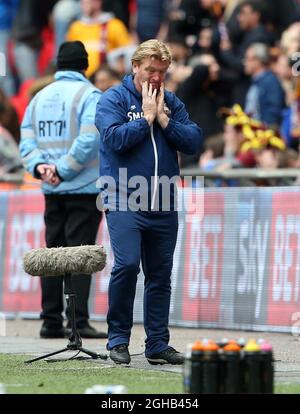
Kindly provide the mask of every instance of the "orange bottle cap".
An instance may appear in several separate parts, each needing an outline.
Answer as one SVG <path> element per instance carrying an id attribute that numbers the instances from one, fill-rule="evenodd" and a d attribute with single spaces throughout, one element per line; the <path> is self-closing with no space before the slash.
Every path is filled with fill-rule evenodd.
<path id="1" fill-rule="evenodd" d="M 215 343 L 212 341 L 210 341 L 210 342 L 206 344 L 203 348 L 204 351 L 215 351 L 219 350 L 219 346 Z"/>
<path id="2" fill-rule="evenodd" d="M 192 346 L 192 350 L 203 350 L 204 347 L 203 346 L 202 342 L 200 340 L 196 340 Z"/>
<path id="3" fill-rule="evenodd" d="M 239 352 L 241 348 L 240 347 L 236 342 L 235 344 L 233 340 L 230 344 L 229 342 L 224 348 L 224 351 L 228 351 Z"/>

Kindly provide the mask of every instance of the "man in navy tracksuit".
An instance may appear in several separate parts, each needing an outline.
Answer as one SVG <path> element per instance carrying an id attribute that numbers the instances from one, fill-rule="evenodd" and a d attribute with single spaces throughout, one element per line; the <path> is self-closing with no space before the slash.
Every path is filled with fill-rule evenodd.
<path id="1" fill-rule="evenodd" d="M 141 261 L 145 277 L 144 302 L 144 325 L 146 334 L 145 349 L 145 356 L 151 364 L 183 364 L 183 355 L 168 345 L 169 341 L 168 321 L 171 290 L 171 275 L 178 224 L 174 186 L 170 185 L 167 191 L 159 187 L 160 177 L 171 178 L 179 175 L 177 151 L 191 154 L 197 151 L 201 145 L 202 136 L 201 129 L 190 120 L 183 104 L 174 94 L 164 90 L 163 81 L 171 61 L 171 55 L 167 45 L 157 40 L 148 40 L 137 47 L 132 59 L 133 75 L 125 76 L 122 85 L 114 87 L 104 93 L 97 105 L 96 116 L 96 125 L 100 133 L 100 170 L 101 194 L 115 260 L 109 286 L 109 306 L 107 318 L 109 333 L 108 347 L 111 359 L 118 363 L 131 363 L 128 348 L 133 320 L 133 307 L 140 262 Z"/>

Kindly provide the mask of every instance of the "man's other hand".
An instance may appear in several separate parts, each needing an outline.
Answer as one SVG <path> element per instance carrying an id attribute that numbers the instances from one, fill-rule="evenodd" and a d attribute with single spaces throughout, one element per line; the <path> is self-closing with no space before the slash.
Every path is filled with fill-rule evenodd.
<path id="1" fill-rule="evenodd" d="M 148 82 L 146 81 L 142 83 L 142 108 L 144 113 L 144 117 L 147 121 L 150 126 L 152 125 L 157 114 L 157 104 L 156 100 L 157 90 L 153 88 L 151 84 L 150 84 L 148 88 Z"/>
<path id="2" fill-rule="evenodd" d="M 162 82 L 160 89 L 160 91 L 157 98 L 157 120 L 163 129 L 165 129 L 167 126 L 169 122 L 169 118 L 166 113 L 165 111 L 164 92 L 164 85 Z"/>

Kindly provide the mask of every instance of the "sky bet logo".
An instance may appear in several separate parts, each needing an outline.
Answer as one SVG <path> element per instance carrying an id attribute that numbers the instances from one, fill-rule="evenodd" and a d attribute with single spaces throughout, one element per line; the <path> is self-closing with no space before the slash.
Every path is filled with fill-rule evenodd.
<path id="1" fill-rule="evenodd" d="M 4 53 L 0 52 L 0 76 L 5 76 L 6 74 L 6 57 Z"/>

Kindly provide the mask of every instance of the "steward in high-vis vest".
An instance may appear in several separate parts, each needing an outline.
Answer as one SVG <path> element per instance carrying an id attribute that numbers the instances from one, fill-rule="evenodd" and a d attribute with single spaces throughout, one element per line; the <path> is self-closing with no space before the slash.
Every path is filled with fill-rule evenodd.
<path id="1" fill-rule="evenodd" d="M 57 70 L 54 82 L 41 90 L 32 100 L 26 110 L 21 127 L 20 153 L 25 167 L 32 175 L 42 180 L 42 190 L 45 196 L 45 209 L 46 243 L 47 247 L 72 246 L 90 244 L 94 245 L 102 213 L 96 208 L 97 189 L 96 184 L 99 174 L 99 134 L 94 125 L 95 107 L 102 93 L 85 78 L 84 73 L 88 66 L 87 53 L 81 41 L 74 42 L 64 42 L 60 47 L 57 58 Z M 63 327 L 63 277 L 41 277 L 42 297 L 42 314 L 43 324 L 39 335 L 44 338 L 65 337 L 71 331 Z M 88 300 L 91 280 L 90 276 L 80 275 L 72 278 L 76 297 L 76 321 L 78 330 L 82 337 L 91 338 L 107 338 L 106 333 L 96 331 L 89 323 Z M 68 320 L 70 315 L 67 308 L 66 313 Z"/>

